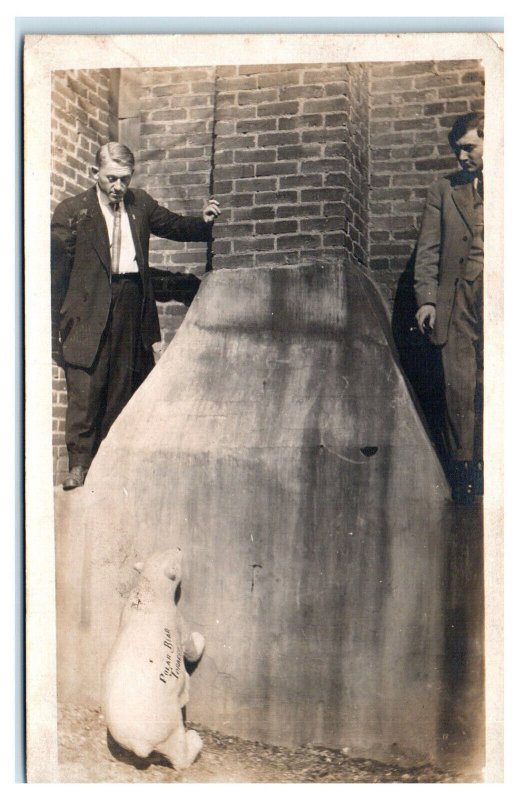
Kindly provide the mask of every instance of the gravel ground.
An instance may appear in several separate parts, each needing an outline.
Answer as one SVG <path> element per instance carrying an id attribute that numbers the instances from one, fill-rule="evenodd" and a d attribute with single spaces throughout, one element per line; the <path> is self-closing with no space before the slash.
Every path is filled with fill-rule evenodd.
<path id="1" fill-rule="evenodd" d="M 188 769 L 182 772 L 175 771 L 165 759 L 156 754 L 143 761 L 122 749 L 107 735 L 104 721 L 100 710 L 68 705 L 59 708 L 59 765 L 61 782 L 78 783 L 90 782 L 101 783 L 324 783 L 453 783 L 468 779 L 455 772 L 440 769 L 428 764 L 407 769 L 397 764 L 385 764 L 367 759 L 349 757 L 340 751 L 307 745 L 296 749 L 272 746 L 219 734 L 195 724 L 190 726 L 199 732 L 203 740 L 203 749 L 197 761 Z"/>

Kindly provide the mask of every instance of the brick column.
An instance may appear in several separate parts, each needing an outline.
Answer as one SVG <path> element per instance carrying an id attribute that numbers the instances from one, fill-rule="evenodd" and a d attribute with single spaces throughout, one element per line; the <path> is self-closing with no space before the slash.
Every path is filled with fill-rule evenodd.
<path id="1" fill-rule="evenodd" d="M 362 67 L 354 69 L 344 65 L 287 65 L 222 67 L 218 69 L 216 131 L 215 194 L 227 210 L 221 223 L 216 224 L 215 267 L 249 267 L 264 264 L 293 264 L 310 259 L 336 258 L 347 251 L 365 264 L 367 253 L 366 215 L 367 211 L 367 108 L 366 95 L 367 77 Z M 351 103 L 356 95 L 364 102 L 356 110 Z"/>
<path id="2" fill-rule="evenodd" d="M 139 72 L 140 94 L 140 141 L 137 156 L 138 168 L 135 182 L 175 213 L 200 215 L 205 201 L 210 194 L 214 90 L 214 67 L 146 69 Z M 180 243 L 152 237 L 150 248 L 150 265 L 177 272 L 193 272 L 199 276 L 204 274 L 206 266 L 206 245 L 202 243 Z M 187 309 L 179 303 L 158 304 L 162 336 L 162 344 L 155 348 L 157 358 L 170 342 L 183 319 Z"/>

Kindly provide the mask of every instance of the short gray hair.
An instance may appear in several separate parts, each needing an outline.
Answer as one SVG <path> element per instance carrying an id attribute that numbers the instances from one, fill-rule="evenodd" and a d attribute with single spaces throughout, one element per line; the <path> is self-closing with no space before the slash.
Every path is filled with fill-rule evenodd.
<path id="1" fill-rule="evenodd" d="M 97 167 L 100 168 L 110 159 L 115 162 L 129 167 L 133 170 L 135 166 L 135 158 L 131 150 L 126 146 L 118 142 L 108 142 L 100 147 L 96 153 L 95 162 Z"/>

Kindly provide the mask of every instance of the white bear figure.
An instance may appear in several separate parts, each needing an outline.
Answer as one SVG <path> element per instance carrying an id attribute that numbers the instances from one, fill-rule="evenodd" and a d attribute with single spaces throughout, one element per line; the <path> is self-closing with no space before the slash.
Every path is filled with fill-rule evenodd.
<path id="1" fill-rule="evenodd" d="M 192 764 L 202 748 L 201 737 L 194 731 L 184 729 L 181 709 L 187 703 L 189 678 L 184 665 L 184 656 L 191 661 L 198 661 L 204 649 L 204 638 L 200 633 L 187 631 L 175 604 L 175 593 L 181 578 L 182 553 L 178 548 L 151 555 L 146 562 L 135 566 L 140 573 L 137 585 L 130 594 L 122 613 L 118 635 L 105 667 L 103 677 L 103 710 L 108 728 L 113 738 L 125 748 L 144 758 L 154 751 L 164 754 L 176 769 L 183 769 Z"/>

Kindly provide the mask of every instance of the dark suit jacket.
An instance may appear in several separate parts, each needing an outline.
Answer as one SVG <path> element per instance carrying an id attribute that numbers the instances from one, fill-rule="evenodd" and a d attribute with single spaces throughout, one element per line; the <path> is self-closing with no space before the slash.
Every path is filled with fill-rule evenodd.
<path id="1" fill-rule="evenodd" d="M 454 303 L 456 281 L 461 272 L 461 267 L 467 260 L 472 242 L 474 216 L 472 183 L 466 174 L 459 172 L 444 177 L 433 184 L 429 189 L 417 245 L 414 279 L 414 287 L 418 306 L 429 303 L 436 305 L 436 319 L 432 338 L 433 344 L 442 345 L 447 341 L 449 323 Z"/>
<path id="2" fill-rule="evenodd" d="M 85 192 L 65 200 L 56 207 L 52 220 L 51 241 L 52 310 L 54 323 L 58 322 L 64 360 L 68 363 L 88 369 L 94 361 L 102 335 L 107 323 L 111 302 L 111 272 L 109 238 L 106 223 L 100 207 L 95 185 Z M 160 340 L 160 330 L 150 267 L 148 261 L 150 234 L 178 241 L 209 241 L 212 226 L 198 217 L 180 216 L 159 205 L 151 196 L 141 189 L 128 189 L 124 199 L 136 250 L 136 257 L 143 286 L 143 305 L 141 319 L 141 333 L 144 346 L 148 350 L 153 343 Z"/>

